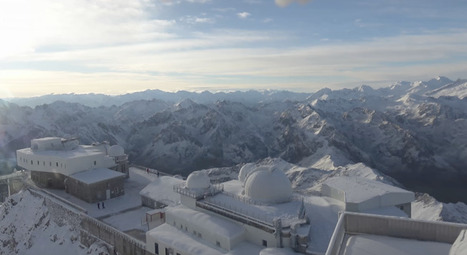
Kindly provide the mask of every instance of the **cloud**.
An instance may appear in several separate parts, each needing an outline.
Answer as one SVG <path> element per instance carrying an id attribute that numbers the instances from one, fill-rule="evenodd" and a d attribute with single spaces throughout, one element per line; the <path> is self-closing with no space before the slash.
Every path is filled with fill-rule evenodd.
<path id="1" fill-rule="evenodd" d="M 174 24 L 173 20 L 152 19 L 160 11 L 153 3 L 143 0 L 128 1 L 124 0 L 114 0 L 110 1 L 102 0 L 89 1 L 71 0 L 56 1 L 52 0 L 35 1 L 21 0 L 6 0 L 0 9 L 0 16 L 3 22 L 0 22 L 0 33 L 3 37 L 0 41 L 0 59 L 6 57 L 38 50 L 43 47 L 86 47 L 90 46 L 141 42 L 157 38 L 171 36 L 165 30 Z"/>
<path id="2" fill-rule="evenodd" d="M 275 0 L 275 2 L 278 6 L 283 7 L 287 6 L 292 3 L 295 2 L 299 2 L 297 3 L 304 4 L 309 2 L 312 0 Z"/>
<path id="3" fill-rule="evenodd" d="M 188 2 L 195 3 L 203 3 L 203 4 L 212 1 L 210 0 L 187 0 Z"/>
<path id="4" fill-rule="evenodd" d="M 185 22 L 189 24 L 204 23 L 215 23 L 215 21 L 213 18 L 203 17 L 191 16 L 190 15 L 180 18 L 180 21 Z"/>
<path id="5" fill-rule="evenodd" d="M 250 15 L 251 17 L 251 14 L 247 12 L 239 12 L 241 13 L 237 13 L 237 16 L 240 18 L 245 19 L 249 17 Z"/>

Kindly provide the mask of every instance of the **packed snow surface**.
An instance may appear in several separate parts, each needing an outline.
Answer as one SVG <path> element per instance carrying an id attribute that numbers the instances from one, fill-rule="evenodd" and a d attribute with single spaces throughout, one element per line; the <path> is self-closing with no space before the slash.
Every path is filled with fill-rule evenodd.
<path id="1" fill-rule="evenodd" d="M 258 254 L 262 248 L 256 245 L 253 245 L 247 242 L 243 242 L 239 244 L 237 244 L 233 250 L 227 252 L 220 248 L 214 248 L 207 244 L 205 244 L 199 239 L 168 224 L 164 224 L 146 233 L 155 237 L 163 243 L 180 251 L 183 253 L 198 255 L 233 255 L 254 254 Z"/>
<path id="2" fill-rule="evenodd" d="M 341 255 L 395 255 L 393 254 L 402 255 L 432 255 L 449 254 L 451 244 L 438 242 L 420 241 L 412 239 L 405 239 L 385 236 L 371 235 L 353 235 L 348 238 L 345 249 Z"/>
<path id="3" fill-rule="evenodd" d="M 93 169 L 80 172 L 73 174 L 72 177 L 82 182 L 87 184 L 91 184 L 107 180 L 113 178 L 124 176 L 126 175 L 123 173 L 108 169 L 104 168 L 96 168 L 98 169 Z"/>
<path id="4" fill-rule="evenodd" d="M 178 185 L 184 183 L 185 181 L 181 179 L 169 176 L 161 176 L 149 184 L 142 190 L 141 189 L 140 195 L 148 197 L 157 201 L 161 201 L 168 205 L 177 205 L 180 201 L 180 194 L 174 191 L 173 188 L 174 185 Z"/>
<path id="5" fill-rule="evenodd" d="M 345 194 L 345 198 L 346 202 L 351 203 L 359 203 L 378 197 L 388 197 L 386 198 L 395 201 L 399 200 L 401 202 L 398 204 L 406 203 L 410 202 L 414 200 L 414 196 L 413 192 L 379 182 L 374 181 L 358 177 L 334 177 L 336 178 L 331 178 L 325 181 L 325 185 L 327 185 L 337 190 L 342 190 Z"/>

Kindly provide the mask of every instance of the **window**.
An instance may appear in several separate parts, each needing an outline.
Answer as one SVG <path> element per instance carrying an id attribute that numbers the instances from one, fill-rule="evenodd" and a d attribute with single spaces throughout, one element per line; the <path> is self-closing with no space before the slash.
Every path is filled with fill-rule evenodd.
<path id="1" fill-rule="evenodd" d="M 49 162 L 49 165 L 52 166 L 52 162 Z"/>
<path id="2" fill-rule="evenodd" d="M 267 247 L 267 241 L 266 240 L 262 240 L 262 245 L 265 247 Z"/>
<path id="3" fill-rule="evenodd" d="M 216 245 L 219 247 L 221 247 L 220 242 L 218 241 L 216 241 Z"/>
<path id="4" fill-rule="evenodd" d="M 58 162 L 56 162 L 56 167 L 58 167 Z"/>
<path id="5" fill-rule="evenodd" d="M 158 243 L 155 243 L 154 246 L 155 250 L 155 254 L 158 255 L 159 254 L 159 250 Z"/>
<path id="6" fill-rule="evenodd" d="M 38 165 L 40 165 L 40 161 L 38 159 L 37 164 Z"/>
<path id="7" fill-rule="evenodd" d="M 97 161 L 94 161 L 94 165 L 98 164 L 97 163 Z"/>
<path id="8" fill-rule="evenodd" d="M 43 161 L 43 166 L 45 166 L 45 161 Z"/>
<path id="9" fill-rule="evenodd" d="M 33 160 L 31 160 L 31 165 L 33 165 Z"/>

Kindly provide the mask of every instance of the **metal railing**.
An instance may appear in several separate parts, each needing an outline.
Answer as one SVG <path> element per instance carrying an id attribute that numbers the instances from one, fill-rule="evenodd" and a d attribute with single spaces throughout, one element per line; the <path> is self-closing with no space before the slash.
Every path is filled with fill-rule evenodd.
<path id="1" fill-rule="evenodd" d="M 178 193 L 195 199 L 198 200 L 208 197 L 213 196 L 222 192 L 223 192 L 224 188 L 223 184 L 214 184 L 209 187 L 205 189 L 191 189 L 187 188 L 185 183 L 180 183 L 182 184 L 177 184 L 173 186 L 173 190 Z"/>

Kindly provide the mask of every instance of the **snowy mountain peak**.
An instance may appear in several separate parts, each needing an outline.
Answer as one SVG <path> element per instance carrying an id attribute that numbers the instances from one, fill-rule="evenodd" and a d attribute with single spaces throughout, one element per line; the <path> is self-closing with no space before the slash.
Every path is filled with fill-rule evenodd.
<path id="1" fill-rule="evenodd" d="M 438 76 L 438 77 L 432 79 L 426 82 L 422 82 L 431 87 L 438 87 L 443 86 L 449 83 L 452 83 L 453 81 L 446 77 L 442 76 Z"/>
<path id="2" fill-rule="evenodd" d="M 179 109 L 183 109 L 192 108 L 196 106 L 197 104 L 193 101 L 191 99 L 187 98 L 188 99 L 185 99 L 175 105 L 176 108 Z"/>

